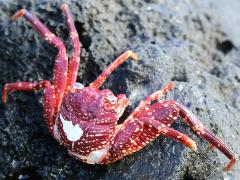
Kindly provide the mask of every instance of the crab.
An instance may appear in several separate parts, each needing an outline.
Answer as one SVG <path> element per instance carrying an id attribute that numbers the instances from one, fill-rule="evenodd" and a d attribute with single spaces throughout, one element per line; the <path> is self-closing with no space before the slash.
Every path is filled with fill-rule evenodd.
<path id="1" fill-rule="evenodd" d="M 181 104 L 173 100 L 159 100 L 162 96 L 174 87 L 174 83 L 170 83 L 161 90 L 155 92 L 146 97 L 128 117 L 120 124 L 117 123 L 119 119 L 128 105 L 128 100 L 125 94 L 120 94 L 116 96 L 108 89 L 99 90 L 100 87 L 111 73 L 120 65 L 128 59 L 137 60 L 138 56 L 131 50 L 126 51 L 104 70 L 98 78 L 85 88 L 81 83 L 76 82 L 80 58 L 81 45 L 78 34 L 75 27 L 71 12 L 67 4 L 63 4 L 61 8 L 67 19 L 71 42 L 74 48 L 71 58 L 68 60 L 67 52 L 64 43 L 34 16 L 25 9 L 21 9 L 12 16 L 12 20 L 15 20 L 22 16 L 33 26 L 43 39 L 59 50 L 55 61 L 53 79 L 51 83 L 48 79 L 36 82 L 18 82 L 5 84 L 2 94 L 2 102 L 6 103 L 8 93 L 14 91 L 22 91 L 39 90 L 43 89 L 43 111 L 46 124 L 51 135 L 67 149 L 70 155 L 88 164 L 106 164 L 114 162 L 128 155 L 140 150 L 161 135 L 171 138 L 196 151 L 197 149 L 196 143 L 188 136 L 170 127 L 173 122 L 179 118 L 196 133 L 210 143 L 211 147 L 215 147 L 221 151 L 231 161 L 225 166 L 224 171 L 230 170 L 237 161 L 236 155 L 214 135 L 208 131 L 193 113 Z"/>

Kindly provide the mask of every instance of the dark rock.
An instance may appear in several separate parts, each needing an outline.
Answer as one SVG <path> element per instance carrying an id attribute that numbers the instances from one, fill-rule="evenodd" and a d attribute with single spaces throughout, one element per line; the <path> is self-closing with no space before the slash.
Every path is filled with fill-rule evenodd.
<path id="1" fill-rule="evenodd" d="M 77 30 L 82 42 L 81 63 L 77 80 L 86 86 L 97 77 L 105 67 L 111 63 L 115 58 L 127 49 L 133 49 L 140 57 L 138 62 L 128 61 L 116 70 L 102 87 L 111 89 L 115 93 L 126 93 L 130 100 L 130 105 L 124 115 L 125 118 L 137 105 L 141 99 L 174 80 L 176 88 L 164 98 L 174 99 L 188 107 L 203 123 L 206 127 L 219 136 L 236 154 L 240 154 L 239 144 L 240 114 L 240 76 L 239 45 L 235 39 L 236 35 L 224 27 L 223 21 L 218 19 L 216 15 L 219 11 L 212 11 L 210 2 L 197 2 L 185 1 L 181 3 L 175 0 L 169 1 L 146 0 L 142 1 L 133 0 L 129 1 L 114 0 L 110 2 L 106 1 L 73 1 L 69 4 L 73 13 Z M 48 132 L 43 120 L 41 98 L 41 93 L 26 92 L 10 93 L 7 105 L 0 104 L 0 141 L 0 178 L 14 179 L 27 177 L 49 179 L 193 179 L 240 179 L 239 163 L 231 172 L 223 173 L 222 169 L 229 160 L 216 150 L 207 151 L 208 144 L 194 133 L 179 120 L 172 126 L 176 129 L 185 133 L 196 141 L 198 146 L 198 152 L 194 153 L 183 145 L 164 137 L 157 138 L 153 143 L 142 150 L 112 164 L 104 166 L 95 166 L 82 163 L 69 156 L 66 150 L 53 139 Z M 71 53 L 72 47 L 68 38 L 68 31 L 65 19 L 59 8 L 62 1 L 14 1 L 0 1 L 0 52 L 1 56 L 0 65 L 0 82 L 1 89 L 6 82 L 25 81 L 35 81 L 43 79 L 52 79 L 53 67 L 56 50 L 41 39 L 28 23 L 21 19 L 16 22 L 11 22 L 9 17 L 20 8 L 26 8 L 46 24 L 51 31 L 55 33 L 64 40 Z"/>

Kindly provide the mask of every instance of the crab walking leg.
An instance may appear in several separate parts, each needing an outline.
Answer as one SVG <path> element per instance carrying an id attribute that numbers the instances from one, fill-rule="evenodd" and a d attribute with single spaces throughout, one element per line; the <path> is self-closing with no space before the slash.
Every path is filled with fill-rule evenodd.
<path id="1" fill-rule="evenodd" d="M 67 18 L 67 21 L 70 34 L 70 38 L 72 43 L 74 47 L 74 52 L 73 50 L 72 56 L 69 62 L 68 68 L 67 79 L 67 83 L 65 89 L 65 94 L 71 85 L 72 86 L 75 82 L 76 82 L 78 70 L 79 65 L 80 61 L 81 43 L 80 43 L 78 34 L 76 30 L 72 16 L 72 14 L 67 4 L 63 4 L 61 7 L 62 11 L 63 11 Z"/>
<path id="2" fill-rule="evenodd" d="M 134 116 L 138 113 L 145 109 L 146 108 L 150 108 L 151 104 L 152 101 L 160 99 L 161 97 L 174 87 L 174 83 L 170 82 L 172 83 L 170 83 L 166 86 L 160 90 L 155 92 L 148 96 L 145 100 L 140 102 L 140 103 L 135 110 L 129 117 L 126 121 L 131 120 L 133 116 Z"/>
<path id="3" fill-rule="evenodd" d="M 129 154 L 129 149 L 134 145 L 135 141 L 135 139 L 137 139 L 142 131 L 143 131 L 143 124 L 137 121 L 133 121 L 131 122 L 127 122 L 120 126 L 118 127 L 120 128 L 116 134 L 116 135 L 114 138 L 113 143 L 111 147 L 108 152 L 107 156 L 101 161 L 101 164 L 105 164 L 110 163 L 116 161 L 126 155 Z"/>
<path id="4" fill-rule="evenodd" d="M 42 80 L 44 81 L 35 82 L 37 83 L 23 82 L 18 82 L 5 84 L 2 92 L 2 99 L 3 103 L 6 103 L 7 99 L 7 96 L 9 92 L 14 91 L 24 91 L 37 90 L 46 88 L 50 86 L 51 85 L 49 81 L 47 80 Z"/>
<path id="5" fill-rule="evenodd" d="M 175 101 L 166 101 L 169 105 L 173 105 L 175 106 L 175 110 L 179 111 L 179 115 L 190 128 L 207 141 L 213 146 L 220 150 L 224 155 L 230 159 L 230 162 L 225 166 L 224 171 L 226 171 L 230 170 L 237 161 L 237 158 L 235 154 L 214 135 L 205 128 L 202 123 L 198 120 L 196 116 L 184 106 L 180 104 Z"/>
<path id="6" fill-rule="evenodd" d="M 195 115 L 184 106 L 180 104 L 175 101 L 165 101 L 165 104 L 171 106 L 169 105 L 175 106 L 176 109 L 175 110 L 179 112 L 179 116 L 183 119 L 185 123 L 199 135 L 209 142 L 211 144 L 210 148 L 216 147 L 217 148 L 227 157 L 231 160 L 224 169 L 224 171 L 227 171 L 231 169 L 236 162 L 237 160 L 237 158 L 232 151 L 228 148 L 217 138 L 210 132 L 206 129 L 204 128 L 203 124 L 199 121 Z M 155 92 L 146 98 L 145 103 L 150 104 L 151 102 L 152 101 L 158 99 L 162 96 L 164 90 L 167 91 L 173 87 L 173 83 L 171 83 L 162 90 Z"/>
<path id="7" fill-rule="evenodd" d="M 163 135 L 173 139 L 180 142 L 181 143 L 195 151 L 197 151 L 197 147 L 195 141 L 194 141 L 189 137 L 182 133 L 169 127 L 162 123 L 156 120 L 152 119 L 142 119 L 141 121 L 147 124 L 151 127 L 151 126 L 157 129 L 159 134 L 163 134 Z"/>
<path id="8" fill-rule="evenodd" d="M 44 89 L 43 98 L 43 107 L 45 120 L 48 126 L 51 133 L 52 133 L 54 123 L 53 118 L 54 109 L 55 105 L 55 99 L 54 90 L 49 81 L 48 80 L 45 80 L 34 83 L 28 82 L 21 82 L 9 83 L 4 86 L 2 94 L 2 99 L 3 103 L 6 103 L 7 99 L 7 94 L 12 91 L 27 91 Z"/>
<path id="9" fill-rule="evenodd" d="M 44 88 L 43 99 L 43 110 L 44 118 L 50 133 L 51 133 L 54 138 L 57 138 L 54 135 L 53 129 L 55 124 L 54 111 L 55 109 L 56 97 L 55 95 L 53 86 L 52 85 L 45 89 Z"/>
<path id="10" fill-rule="evenodd" d="M 105 81 L 112 72 L 120 65 L 130 57 L 134 60 L 137 60 L 138 58 L 138 57 L 134 52 L 129 50 L 129 51 L 124 52 L 123 54 L 119 56 L 116 60 L 107 67 L 95 81 L 90 84 L 90 87 L 99 88 Z"/>
<path id="11" fill-rule="evenodd" d="M 141 119 L 139 120 L 134 120 L 126 122 L 117 133 L 112 146 L 109 150 L 108 154 L 102 162 L 103 163 L 107 163 L 115 161 L 121 158 L 126 155 L 133 153 L 142 149 L 143 148 L 153 140 L 162 134 L 173 139 L 178 141 L 183 144 L 192 149 L 195 151 L 197 150 L 196 144 L 192 139 L 178 131 L 175 130 L 165 125 L 158 121 L 150 119 Z"/>
<path id="12" fill-rule="evenodd" d="M 152 101 L 160 99 L 161 97 L 174 87 L 174 83 L 172 82 L 170 83 L 162 89 L 153 93 L 150 95 L 145 99 L 145 103 L 150 104 L 151 104 Z"/>
<path id="13" fill-rule="evenodd" d="M 67 55 L 65 46 L 61 40 L 48 30 L 48 28 L 43 24 L 34 16 L 25 9 L 20 9 L 16 14 L 12 16 L 12 20 L 16 20 L 18 18 L 22 16 L 28 21 L 29 21 L 36 30 L 40 35 L 43 38 L 49 43 L 58 49 L 59 51 L 55 61 L 54 70 L 53 83 L 54 92 L 56 97 L 55 108 L 55 115 L 56 117 L 58 111 L 59 111 L 60 106 L 63 96 L 66 83 L 67 79 L 67 65 L 68 57 Z"/>

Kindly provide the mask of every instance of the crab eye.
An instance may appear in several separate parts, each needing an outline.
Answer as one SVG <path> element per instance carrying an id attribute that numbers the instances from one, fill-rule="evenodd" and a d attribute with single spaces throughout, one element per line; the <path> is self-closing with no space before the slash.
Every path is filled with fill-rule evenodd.
<path id="1" fill-rule="evenodd" d="M 104 110 L 111 111 L 115 111 L 116 109 L 117 104 L 118 100 L 114 95 L 110 95 L 104 98 L 104 106 L 102 106 L 106 109 Z"/>
<path id="2" fill-rule="evenodd" d="M 73 86 L 73 88 L 81 90 L 85 87 L 80 83 L 76 82 Z"/>
<path id="3" fill-rule="evenodd" d="M 113 95 L 109 95 L 111 96 L 107 96 L 105 99 L 106 102 L 112 105 L 116 104 L 117 102 L 117 98 Z"/>

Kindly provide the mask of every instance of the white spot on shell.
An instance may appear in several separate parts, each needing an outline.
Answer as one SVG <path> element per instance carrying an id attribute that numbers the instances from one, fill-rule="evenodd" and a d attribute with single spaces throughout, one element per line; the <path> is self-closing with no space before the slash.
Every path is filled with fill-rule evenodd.
<path id="1" fill-rule="evenodd" d="M 85 161 L 89 164 L 99 164 L 102 160 L 107 154 L 110 147 L 108 146 L 107 146 L 102 149 L 97 150 L 93 151 L 90 152 L 88 156 L 84 156 L 74 152 L 70 151 L 69 152 L 70 154 L 79 158 L 83 160 L 87 160 Z"/>
<path id="2" fill-rule="evenodd" d="M 83 133 L 83 130 L 78 126 L 80 125 L 73 125 L 72 121 L 66 120 L 64 118 L 60 113 L 60 119 L 63 125 L 63 131 L 65 132 L 65 136 L 66 135 L 68 140 L 71 141 L 75 141 L 79 140 Z"/>

